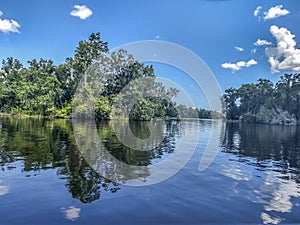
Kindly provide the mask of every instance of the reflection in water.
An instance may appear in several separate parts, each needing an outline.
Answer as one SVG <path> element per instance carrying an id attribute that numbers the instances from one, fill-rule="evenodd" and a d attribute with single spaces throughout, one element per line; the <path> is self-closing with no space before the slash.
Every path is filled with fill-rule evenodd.
<path id="1" fill-rule="evenodd" d="M 299 151 L 300 141 L 300 127 L 280 126 L 273 126 L 254 124 L 228 124 L 223 145 L 227 147 L 223 151 L 232 153 L 242 157 L 253 157 L 257 159 L 257 165 L 262 167 L 270 160 L 275 160 L 283 172 L 288 172 L 287 168 L 300 168 L 300 155 Z M 300 181 L 299 170 L 294 178 L 298 181 Z"/>
<path id="2" fill-rule="evenodd" d="M 221 124 L 216 121 L 206 120 L 183 122 L 172 121 L 155 124 L 161 134 L 147 143 L 154 148 L 150 151 L 134 150 L 122 145 L 115 133 L 115 126 L 123 127 L 122 121 L 117 124 L 113 121 L 96 124 L 96 133 L 111 156 L 126 165 L 134 165 L 145 169 L 133 171 L 126 176 L 116 177 L 117 183 L 100 176 L 97 170 L 119 174 L 122 166 L 111 167 L 110 165 L 101 163 L 101 159 L 107 162 L 107 155 L 95 150 L 98 142 L 93 142 L 83 151 L 78 147 L 71 122 L 64 120 L 6 119 L 0 118 L 0 196 L 2 205 L 9 206 L 0 210 L 1 224 L 15 224 L 24 219 L 28 220 L 23 224 L 43 224 L 51 214 L 58 220 L 52 224 L 61 224 L 73 221 L 78 224 L 95 223 L 101 218 L 105 224 L 121 224 L 125 217 L 130 224 L 136 224 L 144 218 L 155 223 L 161 222 L 161 218 L 171 224 L 206 224 L 210 223 L 221 224 L 223 220 L 228 224 L 240 223 L 259 224 L 299 223 L 300 191 L 300 128 L 262 125 L 251 125 L 227 124 L 222 145 L 222 151 L 208 168 L 202 172 L 198 171 L 199 159 L 203 157 L 208 138 L 213 127 L 223 130 Z M 151 168 L 177 155 L 180 144 L 187 149 L 191 143 L 183 141 L 200 131 L 200 136 L 194 157 L 176 176 L 159 184 L 140 188 L 123 186 L 130 179 L 148 179 L 153 174 Z M 149 123 L 129 123 L 133 133 L 142 139 L 149 137 Z M 89 127 L 79 125 L 77 132 L 84 134 Z M 207 156 L 215 155 L 218 149 L 212 149 Z M 219 135 L 214 135 L 213 140 L 219 145 Z M 26 207 L 26 203 L 33 201 L 32 207 Z M 138 208 L 143 213 L 135 213 Z M 95 201 L 101 197 L 102 201 Z M 61 216 L 55 217 L 56 213 Z M 87 219 L 90 215 L 92 219 Z"/>
<path id="3" fill-rule="evenodd" d="M 264 224 L 278 224 L 282 221 L 281 220 L 279 217 L 274 217 L 273 215 L 273 217 L 266 213 L 262 213 L 261 215 L 261 219 L 262 219 Z"/>
<path id="4" fill-rule="evenodd" d="M 149 148 L 145 150 L 137 147 L 141 144 L 141 139 L 137 138 L 133 138 L 129 135 L 130 143 L 126 144 L 132 146 L 136 149 L 132 149 L 126 146 L 119 140 L 120 136 L 124 136 L 128 130 L 128 126 L 126 121 L 111 121 L 106 124 L 103 123 L 98 126 L 92 120 L 79 120 L 73 119 L 73 124 L 76 142 L 81 153 L 92 168 L 104 177 L 117 183 L 139 185 L 145 185 L 145 182 L 152 183 L 158 180 L 161 176 L 157 175 L 153 170 L 158 164 L 156 162 L 164 159 L 169 160 L 166 156 L 174 151 L 176 143 L 178 142 L 181 127 L 179 122 L 173 121 L 157 121 L 139 122 L 139 126 L 136 126 L 134 121 L 129 121 L 134 133 L 141 132 L 139 133 L 147 132 L 146 135 L 141 134 L 144 138 L 148 133 L 148 127 L 152 126 L 152 132 L 155 131 L 159 133 L 151 134 L 151 138 L 144 142 Z M 168 171 L 160 168 L 160 175 L 162 171 Z M 167 168 L 172 171 L 172 167 Z"/>
<path id="5" fill-rule="evenodd" d="M 265 171 L 266 175 L 265 181 L 258 190 L 254 190 L 256 198 L 254 202 L 258 202 L 264 205 L 264 212 L 261 213 L 261 218 L 264 224 L 277 224 L 283 221 L 284 213 L 290 213 L 293 208 L 292 197 L 300 197 L 300 131 L 299 127 L 276 126 L 245 124 L 228 124 L 225 137 L 223 144 L 223 151 L 235 154 L 239 157 L 239 162 L 244 162 L 251 165 L 255 165 L 260 171 Z M 223 171 L 225 175 L 236 180 L 243 180 L 250 181 L 248 171 L 243 171 L 238 168 L 225 168 Z"/>
<path id="6" fill-rule="evenodd" d="M 294 180 L 286 179 L 288 180 L 283 180 L 280 178 L 282 174 L 275 172 L 269 172 L 264 184 L 261 189 L 261 193 L 265 193 L 265 192 L 273 189 L 272 194 L 273 195 L 271 200 L 268 205 L 265 206 L 265 210 L 268 211 L 286 212 L 290 212 L 292 209 L 293 205 L 291 201 L 291 197 L 298 197 L 298 187 Z"/>
<path id="7" fill-rule="evenodd" d="M 73 221 L 77 220 L 80 216 L 79 213 L 80 215 L 81 209 L 79 208 L 74 207 L 76 206 L 70 206 L 66 209 L 67 208 L 62 208 L 61 210 L 63 213 L 66 219 L 69 220 Z"/>
<path id="8" fill-rule="evenodd" d="M 233 178 L 231 179 L 239 181 L 243 180 L 246 181 L 250 181 L 252 177 L 252 174 L 246 171 L 243 171 L 242 169 L 235 165 L 230 164 L 228 167 L 223 166 L 223 174 L 228 177 Z"/>
<path id="9" fill-rule="evenodd" d="M 146 166 L 157 162 L 165 158 L 168 154 L 173 152 L 175 148 L 177 142 L 180 136 L 181 129 L 180 122 L 170 121 L 166 123 L 159 121 L 154 122 L 144 121 L 142 122 L 130 121 L 130 126 L 132 133 L 145 140 L 149 135 L 149 128 L 148 130 L 149 123 L 155 123 L 157 135 L 153 135 L 152 138 L 147 140 L 146 146 L 146 150 L 142 150 L 145 146 L 138 147 L 139 142 L 135 139 L 131 139 L 131 145 L 135 146 L 135 149 L 142 149 L 140 150 L 135 150 L 124 146 L 123 142 L 119 141 L 115 133 L 115 129 L 118 125 L 118 130 L 126 131 L 126 122 L 118 121 L 110 121 L 112 122 L 98 124 L 98 134 L 101 139 L 104 146 L 108 151 L 112 155 L 118 160 L 127 164 L 131 165 Z"/>
<path id="10" fill-rule="evenodd" d="M 216 158 L 220 148 L 220 144 L 224 138 L 225 129 L 225 125 L 224 121 L 220 120 L 210 120 L 210 127 L 209 125 L 210 131 L 210 135 L 204 152 L 201 158 L 199 166 L 199 171 L 202 172 L 206 170 L 212 163 L 215 159 Z M 204 127 L 206 127 L 208 122 L 208 121 L 203 120 L 201 121 L 200 119 L 200 124 Z"/>
<path id="11" fill-rule="evenodd" d="M 2 186 L 0 185 L 0 196 L 7 194 L 9 191 L 9 187 L 7 186 Z M 0 179 L 0 183 L 2 182 Z"/>
<path id="12" fill-rule="evenodd" d="M 0 165 L 3 171 L 7 170 L 16 169 L 14 162 L 21 161 L 24 165 L 22 171 L 27 172 L 31 171 L 35 174 L 40 171 L 53 168 L 57 168 L 57 174 L 59 178 L 66 180 L 66 186 L 74 198 L 78 199 L 85 204 L 99 199 L 103 191 L 112 193 L 117 192 L 121 188 L 120 184 L 131 178 L 144 178 L 149 176 L 149 171 L 136 171 L 128 177 L 118 177 L 117 182 L 113 182 L 100 175 L 95 169 L 88 164 L 86 159 L 94 159 L 94 155 L 99 153 L 92 148 L 87 152 L 80 153 L 76 144 L 71 122 L 64 120 L 54 120 L 12 119 L 1 119 L 0 124 Z M 105 122 L 97 124 L 97 133 L 101 138 L 106 148 L 113 157 L 129 165 L 146 165 L 154 164 L 167 157 L 167 155 L 173 152 L 180 134 L 180 129 L 179 122 L 170 121 L 164 126 L 159 127 L 164 136 L 163 140 L 159 143 L 148 143 L 151 145 L 157 145 L 150 151 L 139 151 L 131 149 L 123 145 L 115 135 L 112 122 Z M 143 137 L 148 136 L 147 123 L 136 124 L 134 121 L 131 125 L 132 133 L 138 133 Z M 107 164 L 101 164 L 97 168 L 108 172 L 111 167 Z M 8 191 L 8 187 L 4 186 L 0 186 L 0 195 L 5 195 Z M 122 167 L 115 167 L 115 174 L 121 174 L 118 170 L 122 171 Z M 106 159 L 103 154 L 101 159 Z M 123 126 L 120 122 L 118 126 Z M 154 138 L 153 142 L 157 142 Z"/>
<path id="13" fill-rule="evenodd" d="M 276 216 L 276 212 L 279 213 L 287 213 L 291 212 L 293 208 L 293 204 L 291 198 L 294 197 L 300 197 L 300 193 L 299 191 L 300 185 L 295 182 L 295 180 L 291 179 L 291 174 L 287 174 L 285 178 L 281 173 L 271 171 L 267 173 L 267 177 L 264 183 L 259 190 L 255 190 L 259 200 L 266 200 L 264 206 L 265 212 L 262 213 L 261 217 L 265 223 L 269 223 L 276 224 L 280 223 L 283 220 L 278 216 Z"/>

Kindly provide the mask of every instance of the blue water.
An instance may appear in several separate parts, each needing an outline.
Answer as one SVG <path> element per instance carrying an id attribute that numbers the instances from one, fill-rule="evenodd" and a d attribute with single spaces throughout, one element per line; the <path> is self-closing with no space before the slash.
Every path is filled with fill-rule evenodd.
<path id="1" fill-rule="evenodd" d="M 71 121 L 59 120 L 0 119 L 0 225 L 26 224 L 30 225 L 53 224 L 248 224 L 300 224 L 300 128 L 258 125 L 223 124 L 222 122 L 209 120 L 163 123 L 161 131 L 165 137 L 164 142 L 151 152 L 141 152 L 124 147 L 114 135 L 113 126 L 108 122 L 97 125 L 99 134 L 111 154 L 116 158 L 128 164 L 149 167 L 163 162 L 178 151 L 180 141 L 199 133 L 199 138 L 193 155 L 184 167 L 172 177 L 156 184 L 144 186 L 130 186 L 123 180 L 119 182 L 110 181 L 99 175 L 83 156 L 77 144 Z M 213 138 L 217 147 L 217 154 L 205 171 L 199 171 L 199 164 L 207 147 L 209 135 L 221 122 L 223 127 L 214 134 L 221 134 Z M 145 128 L 146 124 L 133 126 L 135 133 L 149 135 L 149 131 Z M 184 146 L 189 143 L 180 143 Z"/>

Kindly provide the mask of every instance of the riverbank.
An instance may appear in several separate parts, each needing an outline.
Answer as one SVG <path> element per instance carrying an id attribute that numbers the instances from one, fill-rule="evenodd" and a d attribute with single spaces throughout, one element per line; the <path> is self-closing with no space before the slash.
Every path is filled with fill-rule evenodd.
<path id="1" fill-rule="evenodd" d="M 15 113 L 0 113 L 0 118 L 6 117 L 13 118 L 50 118 L 48 117 L 37 115 L 30 115 Z"/>
<path id="2" fill-rule="evenodd" d="M 262 121 L 257 121 L 254 119 L 254 115 L 250 116 L 248 114 L 248 117 L 242 117 L 242 115 L 239 119 L 235 120 L 224 120 L 228 123 L 233 123 L 254 124 L 260 124 L 273 125 L 294 126 L 300 126 L 300 121 L 296 122 L 286 117 L 283 119 L 279 117 L 277 119 L 273 119 L 266 122 Z M 23 118 L 44 119 L 62 119 L 69 120 L 73 118 L 70 116 L 47 116 L 35 115 L 31 115 L 16 113 L 0 113 L 0 118 Z M 206 120 L 221 119 L 223 118 L 181 118 L 181 119 L 173 117 L 168 117 L 166 118 L 154 118 L 157 120 L 173 120 L 182 121 L 199 119 L 202 120 Z M 128 119 L 121 117 L 119 118 L 110 118 L 100 119 L 103 121 L 115 120 L 115 119 L 123 121 Z"/>
<path id="3" fill-rule="evenodd" d="M 47 116 L 39 115 L 31 115 L 19 113 L 0 113 L 0 118 L 29 118 L 48 119 L 72 119 L 72 116 L 70 115 L 63 116 L 59 115 L 51 115 Z M 221 116 L 214 118 L 213 116 L 212 118 L 206 117 L 181 117 L 183 118 L 166 116 L 164 117 L 155 117 L 152 119 L 159 120 L 164 120 L 166 121 L 171 120 L 175 120 L 179 121 L 184 120 L 184 121 L 191 120 L 199 119 L 204 120 L 214 120 L 225 119 L 225 116 L 221 117 Z M 121 116 L 117 117 L 104 117 L 100 119 L 96 117 L 94 118 L 99 121 L 104 121 L 115 120 L 124 121 L 128 120 L 128 118 Z M 141 121 L 149 121 L 151 120 L 136 119 L 132 119 L 130 120 Z M 88 118 L 82 117 L 80 118 L 91 119 L 95 119 L 91 117 Z M 211 111 L 211 112 L 215 113 L 215 111 Z M 210 110 L 206 111 L 210 112 Z"/>
<path id="4" fill-rule="evenodd" d="M 286 117 L 282 117 L 280 116 L 271 118 L 265 121 L 261 120 L 257 120 L 256 116 L 254 115 L 246 115 L 242 116 L 239 119 L 235 120 L 227 120 L 228 123 L 232 123 L 257 124 L 275 125 L 290 126 L 300 126 L 300 121 L 298 121 L 294 118 Z"/>
<path id="5" fill-rule="evenodd" d="M 294 74 L 285 74 L 281 76 L 279 80 L 275 83 L 265 79 L 259 79 L 257 83 L 243 84 L 238 88 L 228 88 L 222 98 L 223 107 L 226 112 L 227 118 L 229 120 L 240 120 L 241 122 L 256 123 L 279 125 L 291 125 L 295 126 L 300 124 L 300 97 L 299 93 L 300 89 L 299 80 L 300 76 L 299 72 Z"/>
<path id="6" fill-rule="evenodd" d="M 42 119 L 71 119 L 71 116 L 50 116 L 34 115 L 30 115 L 18 113 L 0 113 L 0 118 L 25 118 Z"/>

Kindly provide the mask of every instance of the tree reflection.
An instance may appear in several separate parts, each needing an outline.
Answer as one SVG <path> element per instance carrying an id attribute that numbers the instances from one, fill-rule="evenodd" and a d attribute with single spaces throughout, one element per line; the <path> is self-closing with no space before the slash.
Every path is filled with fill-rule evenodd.
<path id="1" fill-rule="evenodd" d="M 247 163 L 264 172 L 259 174 L 265 174 L 265 180 L 258 189 L 250 190 L 254 192 L 249 194 L 253 202 L 257 202 L 263 205 L 263 210 L 260 216 L 263 224 L 278 224 L 285 220 L 286 214 L 295 210 L 295 205 L 292 199 L 299 196 L 300 180 L 300 127 L 288 126 L 260 125 L 261 124 L 227 124 L 227 127 L 222 151 L 237 155 L 239 161 Z M 256 179 L 251 176 L 253 172 L 233 166 L 225 169 L 225 175 L 236 180 L 243 180 L 247 181 Z M 252 182 L 257 182 L 257 180 Z"/>
<path id="2" fill-rule="evenodd" d="M 157 159 L 162 158 L 163 155 L 167 153 L 171 153 L 174 151 L 176 142 L 180 136 L 179 134 L 180 126 L 179 122 L 171 121 L 164 122 L 159 124 L 158 133 L 157 138 L 150 139 L 149 147 L 149 151 L 141 151 L 132 149 L 123 145 L 118 139 L 114 132 L 113 123 L 118 123 L 118 127 L 121 129 L 125 129 L 125 122 L 111 121 L 106 123 L 101 123 L 98 127 L 98 132 L 100 137 L 104 144 L 104 147 L 117 159 L 127 164 L 132 165 L 146 166 L 153 163 L 153 159 Z M 147 138 L 150 132 L 148 128 L 150 121 L 143 121 L 139 122 L 135 121 L 130 121 L 129 124 L 133 134 L 137 137 L 143 139 Z M 160 139 L 160 135 L 164 135 L 162 139 Z"/>
<path id="3" fill-rule="evenodd" d="M 92 202 L 100 198 L 102 192 L 109 192 L 114 193 L 121 189 L 121 183 L 131 177 L 123 177 L 119 183 L 113 182 L 103 177 L 89 164 L 78 148 L 75 140 L 72 123 L 66 120 L 19 119 L 14 118 L 6 119 L 0 119 L 0 165 L 3 170 L 9 169 L 15 161 L 21 160 L 23 168 L 18 168 L 24 172 L 45 170 L 50 169 L 57 169 L 57 174 L 59 178 L 66 180 L 66 186 L 74 198 L 78 199 L 84 203 Z M 102 122 L 97 125 L 98 129 L 98 133 L 109 153 L 115 158 L 127 164 L 134 165 L 142 165 L 146 166 L 154 163 L 161 158 L 174 151 L 176 142 L 179 136 L 180 126 L 178 122 L 170 121 L 159 129 L 164 135 L 163 141 L 156 147 L 149 151 L 139 151 L 131 149 L 123 145 L 115 135 L 112 122 Z M 146 138 L 149 134 L 147 127 L 147 123 L 140 123 L 134 122 L 130 124 L 131 131 L 140 138 Z M 148 176 L 150 172 L 144 171 L 141 173 L 132 174 L 134 178 Z M 89 149 L 89 154 L 98 154 L 93 149 Z M 118 125 L 122 128 L 122 122 Z M 15 164 L 17 167 L 21 164 Z"/>
<path id="4" fill-rule="evenodd" d="M 148 165 L 153 164 L 162 159 L 168 154 L 174 151 L 176 141 L 178 140 L 180 125 L 179 127 L 179 122 L 170 121 L 166 123 L 162 121 L 158 122 L 154 121 L 141 122 L 138 126 L 134 121 L 130 121 L 129 127 L 127 121 L 115 121 L 103 122 L 96 125 L 93 121 L 73 120 L 74 131 L 76 134 L 76 140 L 81 153 L 92 168 L 104 176 L 111 180 L 122 184 L 136 180 L 143 182 L 150 176 Z M 157 127 L 151 132 L 153 136 L 144 142 L 137 138 L 133 138 L 130 133 L 139 132 L 140 137 L 146 137 L 150 126 L 153 128 L 153 124 Z M 131 145 L 132 148 L 127 146 L 122 142 L 122 138 L 126 138 L 130 140 L 127 144 Z"/>
<path id="5" fill-rule="evenodd" d="M 294 168 L 293 172 L 296 176 L 295 178 L 299 183 L 300 181 L 300 127 L 288 126 L 278 126 L 255 124 L 227 124 L 224 142 L 223 143 L 223 151 L 235 154 L 242 157 L 241 160 L 246 160 L 246 157 L 252 157 L 256 159 L 256 163 L 255 166 L 266 167 L 265 162 L 271 159 L 276 168 L 280 168 L 283 173 Z"/>
<path id="6" fill-rule="evenodd" d="M 2 166 L 6 163 L 25 158 L 24 163 L 24 171 L 36 170 L 47 168 L 53 161 L 53 157 L 49 143 L 50 142 L 51 130 L 48 129 L 46 125 L 46 121 L 40 120 L 33 120 L 31 121 L 27 119 L 22 120 L 20 119 L 2 119 L 1 122 L 3 128 L 2 129 L 0 138 L 1 138 L 2 152 L 1 156 Z M 8 157 L 4 157 L 5 154 Z"/>

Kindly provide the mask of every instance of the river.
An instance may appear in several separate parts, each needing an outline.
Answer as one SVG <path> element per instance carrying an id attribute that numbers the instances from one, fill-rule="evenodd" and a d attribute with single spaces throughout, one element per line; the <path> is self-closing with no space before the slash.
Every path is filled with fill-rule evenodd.
<path id="1" fill-rule="evenodd" d="M 218 120 L 201 120 L 138 122 L 113 121 L 90 124 L 86 121 L 74 122 L 66 120 L 0 118 L 0 225 L 90 224 L 98 224 L 295 224 L 300 222 L 300 127 L 278 126 L 251 124 L 227 124 Z"/>

